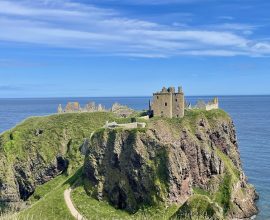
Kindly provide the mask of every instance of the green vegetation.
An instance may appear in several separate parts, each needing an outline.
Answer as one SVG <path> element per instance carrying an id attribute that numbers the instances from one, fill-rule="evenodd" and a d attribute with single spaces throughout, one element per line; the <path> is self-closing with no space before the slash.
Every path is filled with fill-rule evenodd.
<path id="1" fill-rule="evenodd" d="M 106 121 L 115 121 L 118 123 L 127 123 L 131 122 L 131 118 L 118 118 L 111 113 L 95 112 L 97 113 L 71 113 L 41 117 L 36 117 L 30 118 L 11 130 L 3 133 L 0 137 L 0 178 L 7 180 L 11 178 L 12 166 L 6 168 L 5 173 L 2 165 L 6 159 L 11 164 L 18 163 L 24 165 L 31 157 L 34 158 L 38 154 L 42 160 L 45 166 L 55 159 L 56 155 L 64 155 L 69 161 L 69 170 L 64 174 L 58 176 L 52 180 L 36 188 L 34 193 L 29 199 L 30 207 L 13 216 L 11 219 L 18 219 L 22 220 L 31 219 L 73 219 L 65 203 L 63 194 L 65 189 L 71 186 L 76 186 L 72 193 L 72 199 L 79 212 L 89 219 L 172 219 L 176 218 L 187 219 L 209 219 L 212 215 L 222 219 L 221 212 L 224 216 L 232 206 L 231 199 L 231 191 L 233 186 L 239 179 L 240 173 L 229 157 L 222 153 L 219 149 L 215 149 L 215 154 L 222 159 L 226 171 L 224 175 L 220 176 L 220 186 L 216 192 L 211 192 L 198 188 L 193 188 L 194 195 L 181 208 L 174 206 L 167 208 L 163 207 L 161 203 L 157 202 L 166 197 L 168 190 L 168 180 L 167 161 L 168 157 L 166 148 L 160 150 L 155 159 L 147 162 L 157 175 L 153 177 L 155 186 L 158 188 L 158 193 L 152 194 L 154 206 L 146 206 L 142 208 L 134 214 L 131 214 L 113 207 L 106 202 L 97 200 L 90 196 L 91 192 L 91 186 L 87 186 L 87 183 L 82 182 L 82 170 L 77 168 L 82 166 L 84 157 L 80 153 L 79 148 L 83 142 L 83 138 L 89 138 L 93 132 L 96 137 L 103 137 L 105 131 L 102 127 Z M 154 126 L 161 121 L 167 123 L 172 133 L 186 127 L 191 133 L 195 134 L 197 128 L 198 120 L 205 117 L 211 126 L 215 126 L 216 120 L 228 120 L 229 116 L 224 111 L 220 110 L 202 111 L 204 110 L 187 110 L 184 118 L 176 118 L 170 119 L 166 118 L 154 117 L 148 121 L 140 120 L 146 122 L 151 126 Z M 134 142 L 139 131 L 145 133 L 148 128 L 130 129 L 128 141 L 131 146 Z M 125 129 L 117 128 L 109 132 L 110 141 L 113 142 L 117 132 L 121 132 Z M 138 117 L 143 115 L 144 113 L 133 114 L 132 117 Z M 30 181 L 34 181 L 32 176 Z"/>
<path id="2" fill-rule="evenodd" d="M 189 219 L 191 219 L 195 216 L 202 216 L 206 218 L 221 219 L 223 219 L 223 216 L 219 213 L 222 213 L 221 208 L 215 203 L 210 200 L 207 196 L 201 195 L 194 195 L 176 212 L 175 217 L 180 218 L 180 219 L 189 217 Z"/>
<path id="3" fill-rule="evenodd" d="M 18 217 L 22 220 L 27 219 L 32 216 L 36 219 L 45 219 L 49 220 L 58 219 L 63 219 L 72 220 L 73 218 L 70 213 L 65 203 L 63 193 L 64 195 L 64 191 L 69 185 L 64 183 L 69 179 L 66 175 L 62 175 L 58 177 L 39 187 L 32 197 L 29 198 L 32 203 L 32 205 L 28 208 L 19 213 Z"/>
<path id="4" fill-rule="evenodd" d="M 68 178 L 67 175 L 63 174 L 42 185 L 37 187 L 35 190 L 34 194 L 29 198 L 29 200 L 32 204 L 43 198 L 49 193 L 53 190 L 62 185 L 67 179 Z"/>
<path id="5" fill-rule="evenodd" d="M 230 174 L 226 173 L 224 174 L 223 180 L 220 186 L 218 191 L 215 195 L 214 200 L 222 206 L 224 211 L 224 214 L 226 214 L 231 207 L 231 191 L 232 189 L 231 178 Z"/>
<path id="6" fill-rule="evenodd" d="M 225 166 L 225 172 L 221 177 L 220 175 L 221 181 L 218 190 L 215 192 L 209 192 L 204 190 L 200 188 L 193 188 L 193 192 L 197 195 L 201 195 L 205 196 L 211 201 L 221 207 L 223 207 L 223 215 L 225 216 L 229 210 L 233 208 L 233 205 L 231 201 L 231 195 L 233 187 L 234 184 L 238 181 L 240 177 L 240 173 L 229 158 L 223 153 L 218 149 L 215 149 L 215 150 L 217 154 L 222 160 Z"/>
<path id="7" fill-rule="evenodd" d="M 125 219 L 129 218 L 130 215 L 128 213 L 114 208 L 107 203 L 102 201 L 99 201 L 88 196 L 83 187 L 79 186 L 72 191 L 72 199 L 77 208 L 82 215 L 89 219 L 119 219 Z"/>
<path id="8" fill-rule="evenodd" d="M 55 159 L 57 155 L 63 155 L 69 162 L 69 169 L 67 173 L 72 173 L 83 164 L 83 157 L 80 153 L 79 148 L 82 143 L 84 138 L 89 138 L 92 132 L 104 125 L 106 121 L 113 121 L 118 119 L 111 113 L 98 112 L 94 113 L 71 113 L 47 116 L 45 117 L 33 117 L 26 120 L 14 128 L 0 135 L 0 179 L 10 184 L 10 187 L 17 187 L 14 183 L 13 164 L 17 166 L 22 167 L 24 171 L 29 177 L 28 181 L 34 184 L 34 173 L 29 170 L 29 164 L 37 158 L 39 161 L 35 172 L 44 172 L 45 167 L 50 166 Z M 69 213 L 64 202 L 63 195 L 64 188 L 62 186 L 62 182 L 68 179 L 68 175 L 60 175 L 47 183 L 38 187 L 28 201 L 33 205 L 20 214 L 20 216 L 45 216 L 49 219 L 54 219 L 54 216 L 58 216 L 58 219 L 68 219 L 72 218 Z"/>
<path id="9" fill-rule="evenodd" d="M 79 168 L 74 174 L 69 176 L 65 174 L 63 174 L 57 177 L 43 185 L 38 187 L 37 188 L 34 194 L 30 197 L 29 201 L 33 204 L 28 208 L 22 211 L 16 215 L 18 220 L 38 219 L 47 220 L 61 219 L 70 220 L 74 219 L 70 213 L 68 209 L 64 200 L 64 190 L 72 186 L 80 177 L 82 173 L 82 168 Z"/>
<path id="10" fill-rule="evenodd" d="M 200 195 L 204 195 L 208 197 L 212 196 L 211 195 L 210 192 L 207 191 L 203 189 L 197 187 L 193 187 L 193 193 L 196 194 Z"/>
<path id="11" fill-rule="evenodd" d="M 152 199 L 154 204 L 157 205 L 165 198 L 167 197 L 168 189 L 168 172 L 167 167 L 168 153 L 166 149 L 164 148 L 165 149 L 160 149 L 153 161 L 148 161 L 149 164 L 152 168 L 154 172 L 152 172 L 157 174 L 154 177 L 154 181 L 156 189 L 152 193 Z M 157 194 L 155 193 L 158 192 Z"/>
<path id="12" fill-rule="evenodd" d="M 197 133 L 196 132 L 198 121 L 199 120 L 203 118 L 207 119 L 207 120 L 213 128 L 216 124 L 218 120 L 219 121 L 222 119 L 226 121 L 230 120 L 230 118 L 228 114 L 222 110 L 220 109 L 216 109 L 209 111 L 202 110 L 198 109 L 193 109 L 191 110 L 186 110 L 185 112 L 185 116 L 182 118 L 174 118 L 154 117 L 149 120 L 150 124 L 154 124 L 160 121 L 167 123 L 169 128 L 170 128 L 172 133 L 175 133 L 175 131 L 179 131 L 179 129 L 183 128 L 187 129 L 193 134 Z M 176 135 L 178 134 L 177 132 Z"/>
<path id="13" fill-rule="evenodd" d="M 78 166 L 83 161 L 79 151 L 79 146 L 82 144 L 83 138 L 89 138 L 91 134 L 94 130 L 103 126 L 107 120 L 112 121 L 116 119 L 114 115 L 110 113 L 96 112 L 98 113 L 70 113 L 57 115 L 53 115 L 45 117 L 33 117 L 26 120 L 11 130 L 6 132 L 1 135 L 1 145 L 5 154 L 10 162 L 17 160 L 22 161 L 28 160 L 28 157 L 35 156 L 37 148 L 39 155 L 46 164 L 52 161 L 58 153 L 65 154 L 68 159 L 72 162 L 71 166 Z"/>
<path id="14" fill-rule="evenodd" d="M 146 207 L 141 209 L 134 214 L 130 214 L 122 210 L 116 209 L 110 205 L 106 202 L 97 200 L 87 195 L 82 185 L 76 187 L 72 192 L 72 199 L 78 210 L 88 219 L 98 220 L 101 219 L 106 219 L 110 220 L 114 219 L 133 220 L 131 219 L 144 220 L 162 220 L 168 219 L 177 211 L 178 207 L 176 206 L 172 206 L 168 208 L 162 207 L 164 206 Z"/>

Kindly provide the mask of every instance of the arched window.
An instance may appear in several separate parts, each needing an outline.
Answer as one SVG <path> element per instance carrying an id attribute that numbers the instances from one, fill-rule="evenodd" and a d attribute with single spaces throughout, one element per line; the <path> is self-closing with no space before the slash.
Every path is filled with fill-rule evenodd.
<path id="1" fill-rule="evenodd" d="M 165 102 L 165 106 L 167 106 L 167 102 Z"/>

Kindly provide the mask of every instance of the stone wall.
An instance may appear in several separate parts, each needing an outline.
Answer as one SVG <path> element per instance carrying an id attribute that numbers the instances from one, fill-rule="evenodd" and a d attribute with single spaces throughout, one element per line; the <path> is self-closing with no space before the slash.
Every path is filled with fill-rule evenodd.
<path id="1" fill-rule="evenodd" d="M 205 108 L 206 111 L 209 111 L 214 109 L 218 109 L 219 107 L 218 103 L 209 103 L 211 104 L 207 104 Z"/>
<path id="2" fill-rule="evenodd" d="M 135 111 L 127 106 L 126 106 L 116 103 L 113 104 L 111 109 L 106 109 L 105 106 L 104 106 L 100 104 L 96 105 L 95 102 L 91 102 L 87 104 L 83 107 L 82 108 L 78 102 L 68 102 L 65 108 L 62 108 L 62 107 L 61 103 L 58 107 L 58 112 L 59 114 L 63 113 L 67 113 L 86 112 L 112 112 L 118 116 L 121 117 L 128 117 L 132 115 Z"/>
<path id="3" fill-rule="evenodd" d="M 214 98 L 213 100 L 207 103 L 203 102 L 205 101 L 199 100 L 197 103 L 194 108 L 200 109 L 208 111 L 215 109 L 219 109 L 219 102 L 218 98 Z"/>
<path id="4" fill-rule="evenodd" d="M 132 129 L 140 128 L 144 128 L 146 127 L 146 123 L 136 122 L 131 123 L 119 124 L 115 122 L 110 122 L 112 123 L 106 122 L 106 125 L 105 123 L 104 128 L 108 128 L 112 129 L 117 128 Z"/>
<path id="5" fill-rule="evenodd" d="M 185 104 L 183 103 L 185 103 L 184 98 L 184 94 L 182 93 L 174 93 L 172 99 L 173 97 L 173 102 L 172 100 L 173 106 L 172 105 L 173 109 L 173 117 L 177 117 L 181 118 L 184 117 Z"/>
<path id="6" fill-rule="evenodd" d="M 172 93 L 155 93 L 153 97 L 152 109 L 154 116 L 158 116 L 172 118 Z"/>

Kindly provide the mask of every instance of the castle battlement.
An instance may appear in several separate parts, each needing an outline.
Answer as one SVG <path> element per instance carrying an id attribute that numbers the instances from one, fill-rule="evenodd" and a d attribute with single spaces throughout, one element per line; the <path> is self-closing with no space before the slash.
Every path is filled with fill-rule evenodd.
<path id="1" fill-rule="evenodd" d="M 183 92 L 182 87 L 178 87 L 178 91 L 176 93 L 175 87 L 168 87 L 170 88 L 163 87 L 161 91 L 155 93 L 152 95 L 157 95 L 168 94 L 172 93 L 173 94 L 183 94 Z"/>

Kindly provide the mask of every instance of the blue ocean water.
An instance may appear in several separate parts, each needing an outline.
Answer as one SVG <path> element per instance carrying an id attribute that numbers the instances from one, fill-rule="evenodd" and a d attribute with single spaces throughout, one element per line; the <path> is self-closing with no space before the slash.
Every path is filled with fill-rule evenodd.
<path id="1" fill-rule="evenodd" d="M 250 181 L 256 188 L 260 196 L 258 203 L 258 205 L 260 212 L 257 218 L 259 220 L 270 219 L 270 109 L 270 96 L 224 96 L 220 98 L 220 106 L 232 116 L 236 127 L 238 138 L 241 157 L 243 164 L 244 170 Z M 115 98 L 54 98 L 32 99 L 0 99 L 0 132 L 11 128 L 21 121 L 30 116 L 35 116 L 48 115 L 57 112 L 58 103 L 64 105 L 69 101 L 79 101 L 81 105 L 84 105 L 90 101 L 103 104 L 108 108 L 115 102 L 130 106 L 132 108 L 139 110 L 148 108 L 148 102 L 150 97 L 121 97 Z M 208 100 L 213 97 L 187 97 L 187 100 L 192 103 L 199 99 Z"/>

